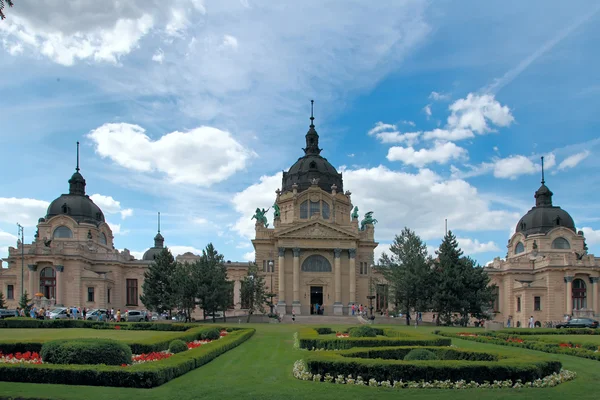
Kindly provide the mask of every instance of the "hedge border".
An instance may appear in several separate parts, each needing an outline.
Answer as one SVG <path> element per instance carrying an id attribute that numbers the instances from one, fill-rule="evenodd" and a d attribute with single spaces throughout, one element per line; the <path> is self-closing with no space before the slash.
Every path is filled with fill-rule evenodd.
<path id="1" fill-rule="evenodd" d="M 0 381 L 53 384 L 148 388 L 157 387 L 167 382 L 207 363 L 222 354 L 246 341 L 255 333 L 255 329 L 249 328 L 244 328 L 234 331 L 220 339 L 194 349 L 174 355 L 164 360 L 125 367 L 120 367 L 100 365 L 72 365 L 0 364 Z"/>
<path id="2" fill-rule="evenodd" d="M 166 331 L 185 331 L 200 324 L 196 323 L 176 323 L 154 322 L 112 322 L 81 320 L 59 319 L 47 319 L 43 320 L 20 317 L 14 317 L 0 320 L 0 328 L 5 329 L 57 329 L 80 328 L 105 329 L 113 329 L 117 326 L 124 330 L 143 330 Z"/>
<path id="3" fill-rule="evenodd" d="M 551 343 L 542 341 L 523 338 L 516 335 L 511 335 L 504 332 L 492 333 L 477 333 L 478 336 L 461 336 L 458 334 L 447 332 L 439 332 L 438 335 L 448 337 L 504 346 L 516 347 L 545 352 L 552 354 L 559 354 L 568 355 L 600 361 L 600 352 L 596 352 L 586 347 L 577 348 L 561 347 L 559 343 Z M 509 339 L 519 339 L 524 341 L 522 343 L 506 340 Z M 600 348 L 597 344 L 596 349 Z"/>
<path id="4" fill-rule="evenodd" d="M 389 328 L 384 329 L 376 328 L 377 334 L 387 336 L 384 338 L 379 337 L 373 338 L 354 338 L 350 337 L 346 338 L 319 338 L 319 335 L 331 334 L 335 332 L 330 328 L 319 327 L 315 328 L 305 328 L 300 330 L 299 339 L 299 347 L 308 350 L 315 349 L 338 350 L 349 349 L 355 347 L 374 347 L 397 346 L 448 346 L 452 343 L 450 339 L 440 338 L 430 334 L 414 334 L 410 332 L 399 331 Z M 352 328 L 348 328 L 347 331 Z"/>

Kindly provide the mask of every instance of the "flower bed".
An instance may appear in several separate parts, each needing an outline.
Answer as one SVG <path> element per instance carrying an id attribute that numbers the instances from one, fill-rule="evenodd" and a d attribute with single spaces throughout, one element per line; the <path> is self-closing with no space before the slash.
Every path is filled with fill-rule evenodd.
<path id="1" fill-rule="evenodd" d="M 28 364 L 41 364 L 42 362 L 41 356 L 36 352 L 32 352 L 28 351 L 24 353 L 18 352 L 14 354 L 4 354 L 0 352 L 0 363 L 21 364 L 25 363 Z"/>

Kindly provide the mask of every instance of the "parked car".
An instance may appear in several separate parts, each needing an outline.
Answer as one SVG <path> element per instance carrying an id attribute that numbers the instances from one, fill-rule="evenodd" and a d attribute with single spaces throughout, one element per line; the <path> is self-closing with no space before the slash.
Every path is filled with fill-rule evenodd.
<path id="1" fill-rule="evenodd" d="M 10 318 L 14 317 L 18 317 L 18 312 L 15 310 L 4 309 L 0 309 L 0 319 Z"/>
<path id="2" fill-rule="evenodd" d="M 99 316 L 102 315 L 102 319 L 103 321 L 107 321 L 107 310 L 105 309 L 94 309 L 89 311 L 88 311 L 86 315 L 86 320 L 98 321 L 99 320 Z"/>
<path id="3" fill-rule="evenodd" d="M 58 307 L 50 310 L 49 317 L 51 319 L 67 319 L 67 308 L 63 307 Z"/>
<path id="4" fill-rule="evenodd" d="M 215 319 L 223 319 L 224 317 L 224 313 L 221 311 L 217 311 L 213 313 L 207 313 L 205 316 L 206 319 L 213 319 L 213 315 Z"/>
<path id="5" fill-rule="evenodd" d="M 569 321 L 564 323 L 556 324 L 556 328 L 598 328 L 599 324 L 599 321 L 588 318 L 574 318 Z"/>
<path id="6" fill-rule="evenodd" d="M 149 318 L 146 311 L 132 310 L 128 310 L 126 314 L 125 315 L 125 320 L 129 322 L 141 322 L 143 321 L 148 322 Z"/>

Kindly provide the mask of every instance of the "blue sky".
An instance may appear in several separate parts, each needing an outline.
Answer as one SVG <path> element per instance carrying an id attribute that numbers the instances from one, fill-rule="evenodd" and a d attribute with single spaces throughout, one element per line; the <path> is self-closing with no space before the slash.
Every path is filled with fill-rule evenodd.
<path id="1" fill-rule="evenodd" d="M 444 218 L 458 237 L 464 250 L 483 264 L 506 253 L 506 244 L 518 220 L 534 203 L 533 192 L 540 186 L 539 156 L 546 156 L 547 184 L 554 193 L 554 202 L 568 211 L 585 234 L 591 253 L 600 254 L 598 183 L 600 60 L 597 45 L 600 34 L 600 6 L 594 1 L 495 1 L 379 1 L 375 5 L 357 1 L 209 1 L 197 0 L 104 2 L 45 0 L 23 0 L 7 11 L 7 20 L 0 22 L 0 106 L 2 116 L 0 168 L 5 171 L 0 196 L 0 257 L 16 242 L 16 222 L 25 225 L 26 241 L 32 240 L 37 219 L 44 216 L 48 203 L 69 189 L 67 182 L 75 167 L 75 141 L 81 141 L 81 165 L 88 192 L 102 208 L 114 233 L 116 247 L 141 255 L 153 242 L 157 211 L 161 211 L 164 241 L 176 253 L 198 251 L 211 241 L 229 260 L 252 260 L 252 209 L 271 206 L 282 174 L 301 155 L 310 111 L 310 98 L 315 100 L 315 121 L 325 157 L 344 174 L 344 185 L 362 212 L 374 210 L 379 253 L 405 225 L 417 231 L 433 250 L 444 235 Z"/>

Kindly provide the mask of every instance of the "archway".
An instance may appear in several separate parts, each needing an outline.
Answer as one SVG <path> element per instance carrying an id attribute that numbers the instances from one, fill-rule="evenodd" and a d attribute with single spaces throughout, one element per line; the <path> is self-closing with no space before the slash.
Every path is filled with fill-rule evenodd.
<path id="1" fill-rule="evenodd" d="M 572 300 L 573 310 L 579 310 L 587 308 L 586 294 L 586 286 L 585 282 L 581 279 L 575 279 L 572 284 Z"/>
<path id="2" fill-rule="evenodd" d="M 56 298 L 56 273 L 53 267 L 47 267 L 42 269 L 40 273 L 40 294 L 41 292 L 45 298 L 49 299 Z"/>

